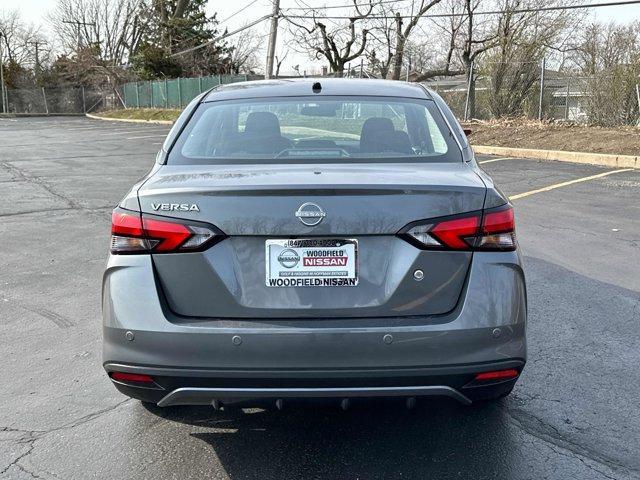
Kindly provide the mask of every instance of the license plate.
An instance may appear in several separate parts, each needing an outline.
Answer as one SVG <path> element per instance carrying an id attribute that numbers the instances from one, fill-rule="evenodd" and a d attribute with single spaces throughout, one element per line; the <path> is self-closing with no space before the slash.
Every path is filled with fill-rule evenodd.
<path id="1" fill-rule="evenodd" d="M 266 286 L 271 287 L 331 287 L 354 286 L 358 285 L 357 264 L 357 253 L 358 241 L 354 239 L 273 239 L 265 241 L 266 255 Z"/>

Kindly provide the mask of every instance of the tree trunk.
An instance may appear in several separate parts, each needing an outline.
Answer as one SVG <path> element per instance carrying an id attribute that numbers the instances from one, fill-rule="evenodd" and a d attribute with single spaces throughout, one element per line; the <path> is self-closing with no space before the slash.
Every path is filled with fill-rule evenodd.
<path id="1" fill-rule="evenodd" d="M 467 78 L 468 96 L 467 103 L 468 107 L 465 113 L 468 117 L 468 119 L 473 119 L 476 114 L 476 78 L 473 72 L 473 62 L 468 54 L 463 54 L 463 59 L 465 74 Z"/>
<path id="2" fill-rule="evenodd" d="M 399 13 L 396 13 L 396 47 L 394 56 L 393 73 L 392 80 L 399 80 L 401 75 L 402 66 L 404 55 L 404 51 L 406 39 L 402 34 L 402 18 Z"/>

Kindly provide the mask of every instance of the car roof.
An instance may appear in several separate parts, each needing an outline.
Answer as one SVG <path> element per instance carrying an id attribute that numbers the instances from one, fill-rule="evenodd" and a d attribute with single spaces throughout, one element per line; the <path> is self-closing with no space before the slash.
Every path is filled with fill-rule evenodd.
<path id="1" fill-rule="evenodd" d="M 290 97 L 318 95 L 319 96 L 379 96 L 430 99 L 431 95 L 427 90 L 419 84 L 399 81 L 374 79 L 334 78 L 318 77 L 320 78 L 299 78 L 250 81 L 221 85 L 213 89 L 203 98 L 202 102 L 251 98 Z M 320 83 L 322 89 L 317 94 L 312 88 L 315 83 Z"/>

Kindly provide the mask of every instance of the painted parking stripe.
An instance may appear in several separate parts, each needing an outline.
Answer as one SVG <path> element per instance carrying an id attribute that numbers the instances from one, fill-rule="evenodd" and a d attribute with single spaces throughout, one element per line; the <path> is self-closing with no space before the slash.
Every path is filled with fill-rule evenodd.
<path id="1" fill-rule="evenodd" d="M 143 133 L 156 132 L 158 133 L 162 130 L 156 130 L 149 128 L 145 128 L 147 129 L 130 130 L 122 131 L 112 131 L 105 133 L 101 133 L 97 135 L 102 136 L 112 136 L 130 134 L 138 134 Z"/>
<path id="2" fill-rule="evenodd" d="M 632 171 L 635 169 L 629 168 L 625 169 L 621 169 L 605 172 L 598 174 L 576 179 L 551 185 L 546 187 L 510 196 L 509 199 L 511 200 L 515 200 L 527 197 L 536 194 L 541 193 L 571 185 L 596 179 L 618 173 Z"/>
<path id="3" fill-rule="evenodd" d="M 160 138 L 160 137 L 164 138 L 168 135 L 166 134 L 163 134 L 159 135 L 147 135 L 143 136 L 127 137 L 126 140 L 142 139 L 151 138 Z"/>
<path id="4" fill-rule="evenodd" d="M 515 158 L 513 157 L 500 157 L 502 158 L 491 159 L 489 160 L 479 161 L 478 164 L 483 164 L 501 161 L 506 160 L 510 160 Z"/>

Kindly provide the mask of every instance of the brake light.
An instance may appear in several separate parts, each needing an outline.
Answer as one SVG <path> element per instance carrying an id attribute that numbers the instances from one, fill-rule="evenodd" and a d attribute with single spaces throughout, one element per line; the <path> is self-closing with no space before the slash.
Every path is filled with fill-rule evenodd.
<path id="1" fill-rule="evenodd" d="M 444 218 L 439 218 L 414 224 L 402 230 L 399 235 L 420 248 L 426 249 L 455 250 L 496 250 L 507 251 L 516 249 L 515 224 L 513 210 L 510 205 L 504 206 L 482 212 L 478 211 Z"/>
<path id="2" fill-rule="evenodd" d="M 116 208 L 112 214 L 111 245 L 111 253 L 118 254 L 165 253 L 198 251 L 210 246 L 215 242 L 224 239 L 224 234 L 213 226 L 201 224 L 196 224 L 179 219 L 147 215 Z"/>

